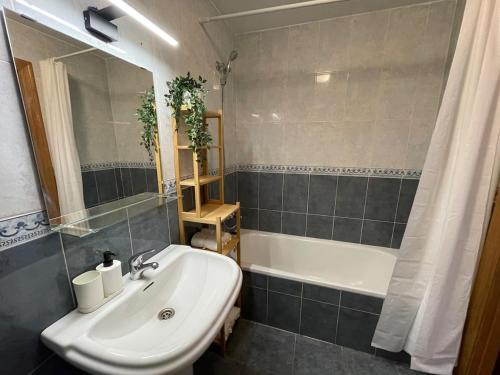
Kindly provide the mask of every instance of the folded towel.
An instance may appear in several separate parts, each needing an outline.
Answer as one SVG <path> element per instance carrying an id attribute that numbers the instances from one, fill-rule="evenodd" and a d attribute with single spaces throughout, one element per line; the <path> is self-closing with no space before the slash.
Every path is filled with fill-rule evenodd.
<path id="1" fill-rule="evenodd" d="M 203 228 L 200 232 L 197 233 L 192 237 L 191 244 L 194 247 L 212 250 L 215 251 L 217 250 L 216 234 L 214 229 Z M 224 246 L 231 240 L 232 236 L 226 232 L 222 232 L 222 246 Z"/>

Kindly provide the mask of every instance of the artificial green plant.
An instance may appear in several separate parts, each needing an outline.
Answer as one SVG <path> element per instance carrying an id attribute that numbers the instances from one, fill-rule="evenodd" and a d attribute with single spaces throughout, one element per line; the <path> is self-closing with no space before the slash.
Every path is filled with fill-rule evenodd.
<path id="1" fill-rule="evenodd" d="M 145 147 L 149 155 L 151 161 L 154 161 L 155 153 L 158 148 L 157 142 L 158 138 L 157 136 L 158 132 L 157 117 L 156 111 L 154 87 L 150 87 L 141 97 L 141 104 L 139 108 L 137 108 L 136 115 L 138 116 L 138 120 L 143 124 L 143 130 L 141 133 L 141 140 L 140 144 Z"/>

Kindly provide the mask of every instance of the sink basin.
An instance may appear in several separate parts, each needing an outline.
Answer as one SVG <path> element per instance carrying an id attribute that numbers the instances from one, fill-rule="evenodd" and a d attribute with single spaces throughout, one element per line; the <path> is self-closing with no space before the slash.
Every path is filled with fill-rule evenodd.
<path id="1" fill-rule="evenodd" d="M 242 277 L 240 267 L 231 259 L 213 252 L 196 250 L 187 246 L 171 245 L 150 259 L 159 263 L 158 269 L 144 271 L 144 279 L 132 281 L 126 274 L 124 291 L 97 310 L 89 314 L 82 314 L 75 310 L 59 320 L 42 332 L 42 340 L 47 346 L 69 362 L 82 369 L 95 374 L 165 374 L 184 373 L 212 342 L 222 326 L 239 293 Z"/>

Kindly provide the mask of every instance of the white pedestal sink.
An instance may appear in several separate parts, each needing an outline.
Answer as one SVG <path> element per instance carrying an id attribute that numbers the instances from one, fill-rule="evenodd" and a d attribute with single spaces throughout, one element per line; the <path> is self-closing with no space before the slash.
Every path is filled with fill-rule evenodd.
<path id="1" fill-rule="evenodd" d="M 42 332 L 42 341 L 51 349 L 70 363 L 93 374 L 166 374 L 189 373 L 192 365 L 207 348 L 220 330 L 239 293 L 242 280 L 241 270 L 232 259 L 212 252 L 196 250 L 186 246 L 172 245 L 150 259 L 159 263 L 158 269 L 145 271 L 143 279 L 132 281 L 125 275 L 125 288 L 121 294 L 92 313 L 82 314 L 74 310 Z"/>

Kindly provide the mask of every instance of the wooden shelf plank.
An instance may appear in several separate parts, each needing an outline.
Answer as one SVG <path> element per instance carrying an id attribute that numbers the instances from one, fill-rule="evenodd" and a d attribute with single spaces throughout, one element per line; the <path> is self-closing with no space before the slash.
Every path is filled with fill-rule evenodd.
<path id="1" fill-rule="evenodd" d="M 213 182 L 221 180 L 221 176 L 212 176 L 210 175 L 206 176 L 202 175 L 200 176 L 199 177 L 199 182 L 200 186 L 202 186 Z M 194 186 L 196 185 L 194 177 L 189 179 L 181 180 L 180 186 Z"/>
<path id="2" fill-rule="evenodd" d="M 237 205 L 208 203 L 202 205 L 201 209 L 201 213 L 200 218 L 196 216 L 196 209 L 186 212 L 182 212 L 182 219 L 185 221 L 201 223 L 205 224 L 209 224 L 216 225 L 217 217 L 221 217 L 221 221 L 227 220 L 226 219 L 239 209 Z"/>
<path id="3" fill-rule="evenodd" d="M 175 147 L 179 150 L 193 150 L 187 145 L 179 145 Z M 211 146 L 200 148 L 203 149 L 220 149 L 221 147 L 217 145 L 211 145 Z"/>
<path id="4" fill-rule="evenodd" d="M 232 238 L 227 244 L 223 246 L 222 253 L 223 255 L 228 256 L 231 251 L 235 249 L 239 241 L 238 237 L 236 236 L 232 236 Z"/>

